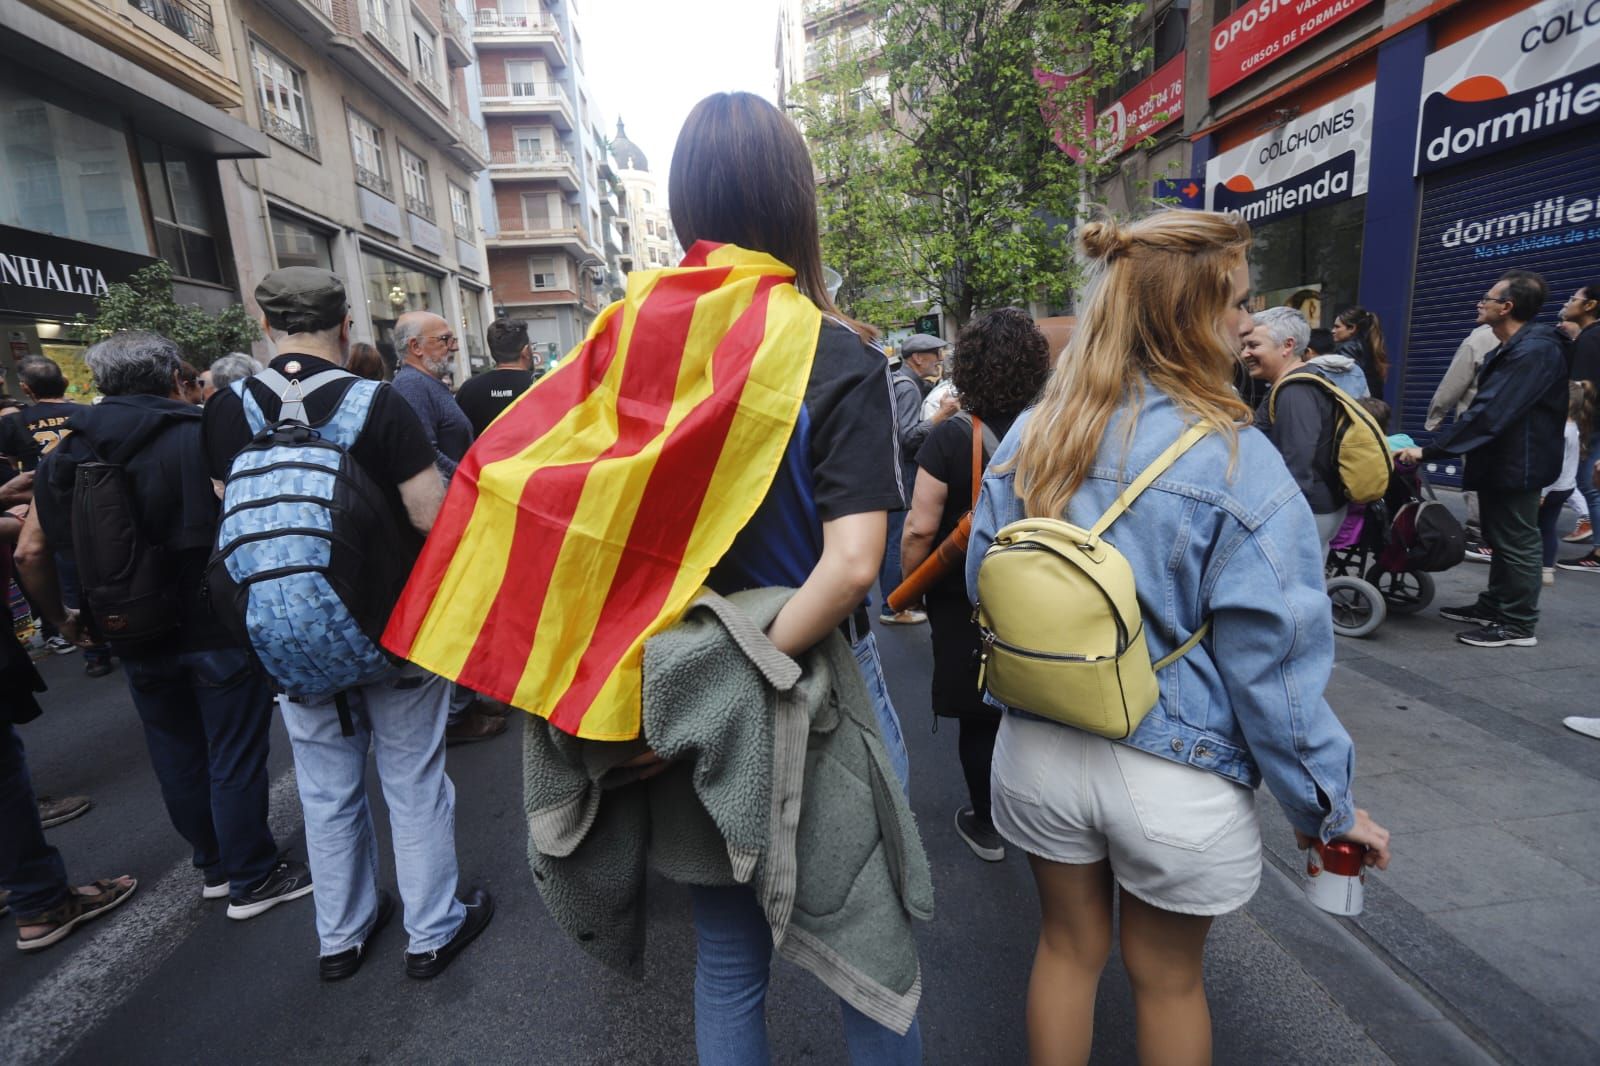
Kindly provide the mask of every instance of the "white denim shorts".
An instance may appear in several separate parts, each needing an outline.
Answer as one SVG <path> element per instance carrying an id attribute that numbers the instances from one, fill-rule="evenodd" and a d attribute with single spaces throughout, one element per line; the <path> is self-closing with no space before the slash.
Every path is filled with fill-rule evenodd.
<path id="1" fill-rule="evenodd" d="M 1191 915 L 1219 915 L 1239 908 L 1256 892 L 1261 876 L 1261 839 L 1253 791 L 1220 775 L 1175 762 L 1067 726 L 1007 713 L 1000 727 L 991 769 L 993 823 L 1004 838 L 1026 852 L 1056 863 L 1083 865 L 1109 858 L 1115 880 L 1135 897 L 1164 910 Z"/>

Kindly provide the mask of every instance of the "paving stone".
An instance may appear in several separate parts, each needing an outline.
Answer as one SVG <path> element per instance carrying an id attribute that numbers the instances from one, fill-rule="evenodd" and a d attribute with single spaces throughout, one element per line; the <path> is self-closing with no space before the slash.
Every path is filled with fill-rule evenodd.
<path id="1" fill-rule="evenodd" d="M 1462 908 L 1545 898 L 1600 889 L 1598 884 L 1505 831 L 1482 825 L 1409 833 L 1393 841 L 1394 857 L 1388 870 L 1375 874 L 1420 911 L 1431 914 Z"/>

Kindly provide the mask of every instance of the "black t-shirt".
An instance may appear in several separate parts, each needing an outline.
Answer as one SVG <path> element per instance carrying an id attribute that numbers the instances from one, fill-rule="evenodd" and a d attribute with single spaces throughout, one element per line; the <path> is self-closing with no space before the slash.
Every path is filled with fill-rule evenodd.
<path id="1" fill-rule="evenodd" d="M 134 501 L 139 529 L 148 544 L 162 547 L 178 596 L 181 627 L 174 644 L 153 647 L 129 646 L 111 638 L 112 649 L 126 657 L 182 651 L 209 650 L 237 646 L 212 613 L 204 582 L 220 508 L 203 460 L 199 409 L 192 405 L 153 396 L 115 396 L 93 406 L 75 404 L 69 432 L 41 462 L 34 488 L 34 505 L 47 540 L 56 552 L 71 553 L 74 549 L 71 506 L 77 465 L 97 458 L 124 466 Z"/>
<path id="2" fill-rule="evenodd" d="M 507 367 L 501 367 L 469 379 L 456 391 L 456 401 L 471 423 L 475 439 L 483 434 L 488 425 L 534 382 L 533 371 Z"/>
<path id="3" fill-rule="evenodd" d="M 35 470 L 41 456 L 53 450 L 61 440 L 71 415 L 82 405 L 70 402 L 46 402 L 27 406 L 0 420 L 0 453 L 15 459 L 23 470 Z"/>
<path id="4" fill-rule="evenodd" d="M 1596 322 L 1583 329 L 1571 347 L 1571 355 L 1572 363 L 1570 376 L 1572 380 L 1593 382 L 1600 388 L 1600 322 Z"/>
<path id="5" fill-rule="evenodd" d="M 762 504 L 710 576 L 707 584 L 720 593 L 774 586 L 799 587 L 822 555 L 821 523 L 852 514 L 896 510 L 903 507 L 889 371 L 886 359 L 840 322 L 824 318 L 802 408 L 779 471 Z"/>
<path id="6" fill-rule="evenodd" d="M 435 451 L 411 405 L 385 382 L 377 387 L 367 421 L 350 453 L 388 498 L 399 530 L 414 550 L 420 548 L 421 540 L 412 527 L 397 486 L 434 465 Z M 211 478 L 225 481 L 234 458 L 253 438 L 239 397 L 230 389 L 215 392 L 204 408 L 204 445 Z M 306 399 L 306 417 L 311 424 L 317 425 L 331 417 L 354 378 L 316 390 Z M 271 367 L 289 378 L 308 378 L 336 365 L 314 356 L 290 353 L 272 360 Z M 277 420 L 282 406 L 277 394 L 255 377 L 244 381 L 269 424 Z"/>
<path id="7" fill-rule="evenodd" d="M 947 492 L 939 524 L 933 541 L 935 547 L 953 532 L 963 516 L 972 508 L 971 466 L 972 424 L 968 419 L 952 417 L 935 426 L 916 456 L 916 465 L 947 485 Z M 966 603 L 965 575 L 958 570 L 947 575 L 929 594 L 930 598 L 957 598 Z M 993 433 L 997 441 L 1005 438 L 1017 416 L 984 423 L 986 428 Z M 984 462 L 990 458 L 989 449 L 984 448 Z"/>

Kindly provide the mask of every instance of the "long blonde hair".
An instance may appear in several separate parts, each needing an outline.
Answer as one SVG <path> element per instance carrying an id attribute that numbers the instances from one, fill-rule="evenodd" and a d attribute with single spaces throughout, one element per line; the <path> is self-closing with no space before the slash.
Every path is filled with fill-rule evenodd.
<path id="1" fill-rule="evenodd" d="M 1240 339 L 1226 334 L 1222 318 L 1233 296 L 1231 272 L 1242 264 L 1251 239 L 1248 224 L 1224 214 L 1175 209 L 1160 211 L 1134 222 L 1094 221 L 1079 227 L 1079 244 L 1091 263 L 1091 277 L 1076 329 L 1024 431 L 1016 457 L 1017 489 L 1030 516 L 1059 517 L 1093 464 L 1114 411 L 1125 401 L 1140 402 L 1145 378 L 1194 419 L 1209 424 L 1236 448 L 1238 429 L 1252 414 L 1231 384 Z M 1133 417 L 1126 428 L 1131 442 Z"/>

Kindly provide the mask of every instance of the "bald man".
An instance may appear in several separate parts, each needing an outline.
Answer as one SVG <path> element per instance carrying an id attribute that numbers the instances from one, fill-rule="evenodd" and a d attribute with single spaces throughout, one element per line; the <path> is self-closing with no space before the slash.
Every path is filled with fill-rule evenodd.
<path id="1" fill-rule="evenodd" d="M 473 439 L 471 426 L 442 379 L 454 362 L 459 343 L 444 318 L 430 312 L 408 312 L 400 317 L 393 328 L 392 342 L 403 364 L 393 380 L 393 387 L 403 395 L 415 411 L 435 448 L 437 466 L 447 480 L 452 477 L 458 463 L 465 454 Z"/>

